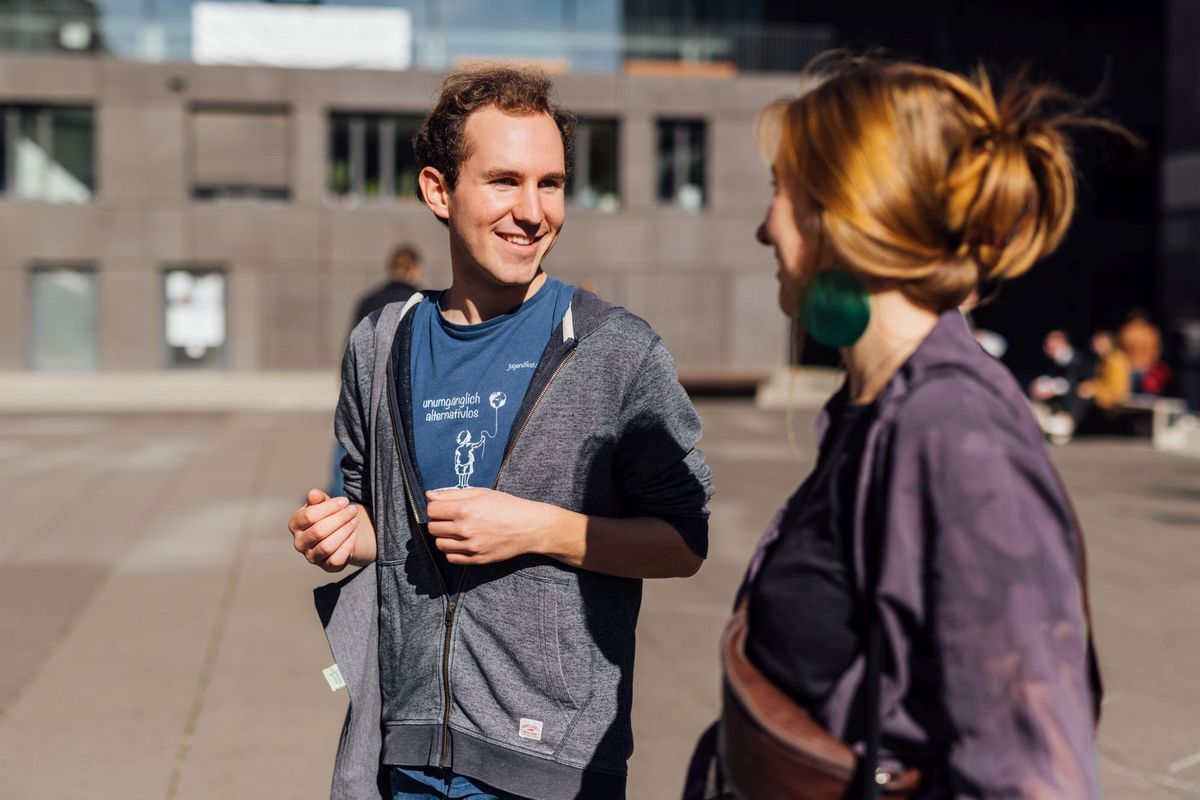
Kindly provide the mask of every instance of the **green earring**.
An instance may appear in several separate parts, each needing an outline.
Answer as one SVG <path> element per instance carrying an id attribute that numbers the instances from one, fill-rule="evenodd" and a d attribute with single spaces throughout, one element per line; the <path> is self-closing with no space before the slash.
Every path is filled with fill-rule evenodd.
<path id="1" fill-rule="evenodd" d="M 826 270 L 817 274 L 810 284 L 802 300 L 800 317 L 808 334 L 817 341 L 829 347 L 840 348 L 852 345 L 862 336 L 868 325 L 871 311 L 869 295 L 861 281 L 843 270 Z"/>

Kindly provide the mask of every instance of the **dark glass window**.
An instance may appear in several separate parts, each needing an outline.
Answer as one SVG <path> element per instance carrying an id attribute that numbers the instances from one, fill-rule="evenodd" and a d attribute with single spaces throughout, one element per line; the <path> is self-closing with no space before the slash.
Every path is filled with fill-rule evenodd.
<path id="1" fill-rule="evenodd" d="M 350 167 L 350 143 L 349 120 L 344 117 L 336 117 L 330 120 L 330 145 L 328 179 L 328 190 L 330 194 L 338 196 L 348 194 L 351 186 Z"/>
<path id="2" fill-rule="evenodd" d="M 0 108 L 0 198 L 8 194 L 8 165 L 9 167 L 8 127 L 6 123 L 6 114 L 2 108 Z"/>
<path id="3" fill-rule="evenodd" d="M 342 203 L 353 203 L 361 200 L 388 201 L 398 198 L 415 198 L 418 172 L 410 140 L 423 117 L 417 114 L 397 114 L 337 112 L 331 114 L 329 120 L 329 153 L 327 186 L 330 198 Z"/>
<path id="4" fill-rule="evenodd" d="M 164 345 L 167 368 L 219 368 L 224 366 L 227 346 L 226 279 L 224 270 L 216 267 L 171 267 L 164 271 Z"/>
<path id="5" fill-rule="evenodd" d="M 97 369 L 99 361 L 98 334 L 98 294 L 95 268 L 88 266 L 36 266 L 30 272 L 29 351 L 31 368 L 38 370 L 63 371 L 91 371 Z"/>
<path id="6" fill-rule="evenodd" d="M 0 194 L 15 198 L 62 203 L 89 202 L 95 193 L 95 138 L 92 109 L 83 107 L 24 105 L 0 106 Z"/>
<path id="7" fill-rule="evenodd" d="M 692 120 L 665 119 L 658 122 L 658 146 L 657 159 L 658 181 L 658 198 L 662 203 L 674 205 L 689 211 L 699 211 L 707 204 L 706 173 L 706 127 L 704 121 Z"/>
<path id="8" fill-rule="evenodd" d="M 568 197 L 575 203 L 583 207 L 609 212 L 616 211 L 620 205 L 618 146 L 618 122 L 613 119 L 582 119 L 577 126 L 572 170 L 568 188 Z"/>
<path id="9" fill-rule="evenodd" d="M 57 108 L 50 110 L 54 161 L 63 172 L 70 185 L 85 188 L 89 198 L 95 189 L 94 136 L 92 113 L 90 109 L 80 108 Z"/>
<path id="10" fill-rule="evenodd" d="M 417 179 L 418 171 L 416 157 L 412 145 L 412 138 L 420 121 L 420 117 L 411 117 L 403 124 L 397 124 L 394 138 L 394 160 L 393 164 L 394 176 L 393 183 L 395 196 L 399 198 L 417 198 Z"/>

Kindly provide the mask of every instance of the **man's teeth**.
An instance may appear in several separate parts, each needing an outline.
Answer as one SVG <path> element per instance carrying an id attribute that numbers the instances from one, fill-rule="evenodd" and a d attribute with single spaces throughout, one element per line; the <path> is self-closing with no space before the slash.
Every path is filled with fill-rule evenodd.
<path id="1" fill-rule="evenodd" d="M 520 245 L 527 245 L 531 244 L 533 240 L 525 236 L 506 234 L 501 234 L 502 238 L 512 243 Z"/>

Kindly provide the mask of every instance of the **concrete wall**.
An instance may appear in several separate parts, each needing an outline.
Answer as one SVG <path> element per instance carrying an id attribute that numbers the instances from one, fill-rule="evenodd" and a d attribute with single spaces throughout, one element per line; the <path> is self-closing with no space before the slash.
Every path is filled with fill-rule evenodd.
<path id="1" fill-rule="evenodd" d="M 449 282 L 445 230 L 415 199 L 346 209 L 324 202 L 328 112 L 339 110 L 423 112 L 435 97 L 441 75 L 415 72 L 320 71 L 129 63 L 88 57 L 0 57 L 0 102 L 67 102 L 93 105 L 96 125 L 97 197 L 81 207 L 0 199 L 0 370 L 27 367 L 27 271 L 33 263 L 87 262 L 99 268 L 102 369 L 156 370 L 163 366 L 161 270 L 169 264 L 221 264 L 228 274 L 228 367 L 239 370 L 327 368 L 337 363 L 355 298 L 382 277 L 385 256 L 399 240 L 413 241 L 427 256 L 427 285 L 443 286 Z M 580 114 L 620 118 L 620 212 L 609 214 L 572 207 L 563 236 L 545 266 L 567 282 L 593 278 L 604 296 L 646 317 L 670 346 L 682 371 L 735 377 L 765 372 L 785 361 L 785 324 L 775 307 L 774 266 L 769 253 L 752 240 L 770 191 L 752 132 L 753 115 L 767 102 L 794 89 L 792 78 L 750 77 L 725 80 L 566 75 L 557 80 L 563 104 Z M 189 116 L 193 104 L 283 104 L 290 110 L 290 201 L 197 201 L 191 198 Z M 655 197 L 655 120 L 675 116 L 705 119 L 708 124 L 707 207 L 695 214 L 659 205 Z"/>

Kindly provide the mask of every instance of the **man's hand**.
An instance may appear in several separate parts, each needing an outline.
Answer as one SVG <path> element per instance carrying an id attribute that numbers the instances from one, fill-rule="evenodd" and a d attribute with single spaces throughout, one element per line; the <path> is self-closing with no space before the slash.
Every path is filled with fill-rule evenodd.
<path id="1" fill-rule="evenodd" d="M 331 498 L 320 489 L 311 489 L 306 496 L 306 503 L 289 517 L 288 528 L 294 538 L 294 546 L 309 562 L 329 572 L 339 572 L 349 564 L 366 564 L 375 558 L 374 532 L 366 512 L 343 497 Z M 360 525 L 363 529 L 360 537 Z"/>
<path id="2" fill-rule="evenodd" d="M 529 553 L 547 556 L 574 567 L 615 576 L 635 578 L 687 577 L 697 572 L 703 559 L 691 552 L 678 532 L 668 522 L 652 517 L 620 518 L 591 517 L 546 503 L 529 500 L 489 489 L 469 488 L 427 492 L 428 531 L 451 564 L 462 565 L 495 563 Z"/>
<path id="3" fill-rule="evenodd" d="M 555 518 L 566 512 L 551 505 L 524 499 L 505 493 L 481 488 L 462 489 L 447 489 L 427 492 L 428 531 L 434 537 L 437 548 L 443 552 L 450 563 L 459 565 L 484 564 L 507 560 L 532 551 L 540 532 L 553 527 Z"/>

